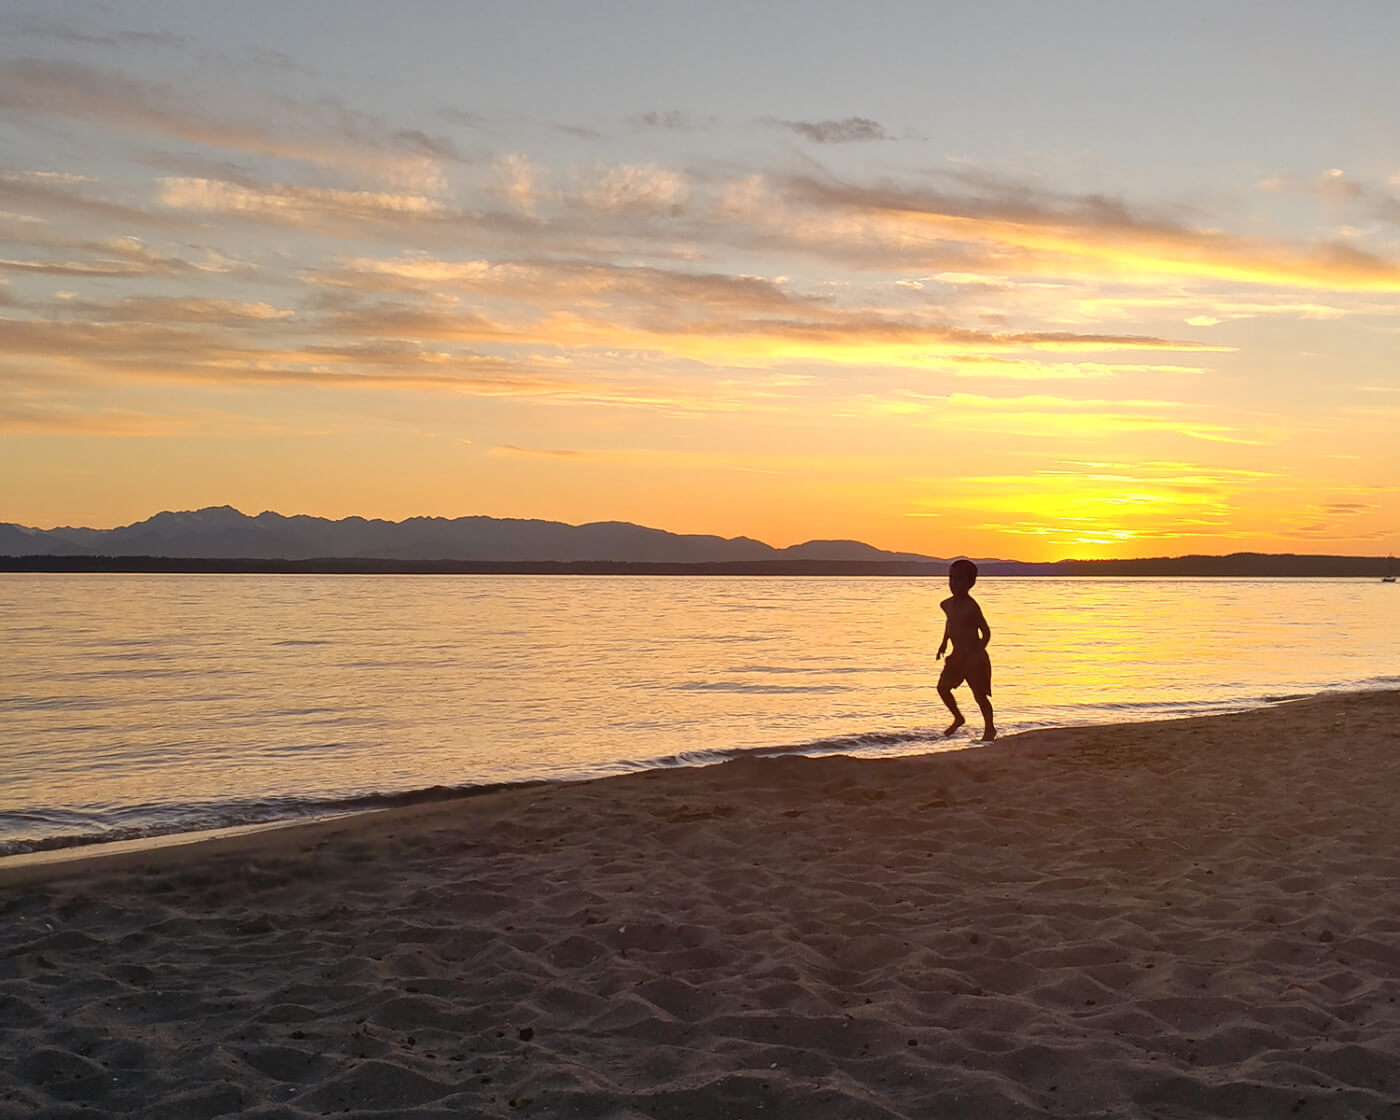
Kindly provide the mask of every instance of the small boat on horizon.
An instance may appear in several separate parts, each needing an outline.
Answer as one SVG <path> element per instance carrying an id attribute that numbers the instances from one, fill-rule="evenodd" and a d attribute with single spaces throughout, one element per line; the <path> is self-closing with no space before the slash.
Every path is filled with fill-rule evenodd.
<path id="1" fill-rule="evenodd" d="M 1394 572 L 1394 556 L 1387 556 L 1385 571 L 1381 578 L 1381 582 L 1386 583 L 1395 583 L 1397 578 Z"/>

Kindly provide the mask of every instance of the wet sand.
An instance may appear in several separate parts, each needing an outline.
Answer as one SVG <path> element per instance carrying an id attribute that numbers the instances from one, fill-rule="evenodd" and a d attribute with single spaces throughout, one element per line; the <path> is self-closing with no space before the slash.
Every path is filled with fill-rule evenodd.
<path id="1" fill-rule="evenodd" d="M 975 751 L 893 760 L 775 758 L 523 789 L 180 846 L 0 868 L 0 1116 L 686 1118 L 1400 1116 L 1400 692 L 1327 696 L 1224 717 L 1027 733 Z"/>

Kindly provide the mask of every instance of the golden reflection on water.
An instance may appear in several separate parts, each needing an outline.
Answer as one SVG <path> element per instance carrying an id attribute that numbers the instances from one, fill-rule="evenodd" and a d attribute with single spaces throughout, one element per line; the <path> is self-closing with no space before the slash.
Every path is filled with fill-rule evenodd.
<path id="1" fill-rule="evenodd" d="M 1249 700 L 1284 692 L 1332 687 L 1396 672 L 1396 640 L 1390 628 L 1400 611 L 1364 581 L 1143 580 L 1107 579 L 1012 581 L 984 581 L 984 610 L 998 610 L 1002 619 L 1001 657 L 1015 672 L 1016 701 L 1028 709 L 1118 705 L 1131 712 L 1132 705 L 1165 702 Z"/>
<path id="2" fill-rule="evenodd" d="M 0 817 L 43 806 L 97 819 L 138 806 L 248 803 L 249 816 L 267 815 L 267 801 L 591 773 L 689 752 L 802 744 L 825 738 L 895 731 L 908 739 L 872 750 L 926 750 L 945 717 L 933 691 L 946 582 L 933 579 L 17 575 L 0 577 L 0 616 L 7 618 L 6 657 L 0 664 L 0 730 L 8 755 L 0 780 Z M 1395 679 L 1400 660 L 1400 592 L 1371 581 L 1060 579 L 984 579 L 973 589 L 992 627 L 993 696 L 1003 733 L 1044 723 L 1098 722 L 1258 701 L 1265 696 Z"/>

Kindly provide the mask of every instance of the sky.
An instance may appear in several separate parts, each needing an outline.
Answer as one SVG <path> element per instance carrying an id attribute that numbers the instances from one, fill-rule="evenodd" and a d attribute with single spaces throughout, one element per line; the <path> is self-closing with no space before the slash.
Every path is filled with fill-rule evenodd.
<path id="1" fill-rule="evenodd" d="M 1382 555 L 1400 550 L 1400 86 L 1392 78 L 1400 5 L 1377 2 L 783 2 L 311 0 L 84 3 L 0 1 L 0 522 L 114 527 L 166 510 L 218 505 L 329 517 L 500 516 L 579 522 L 614 520 L 785 544 L 849 537 L 894 550 L 1040 560 L 1252 551 Z"/>

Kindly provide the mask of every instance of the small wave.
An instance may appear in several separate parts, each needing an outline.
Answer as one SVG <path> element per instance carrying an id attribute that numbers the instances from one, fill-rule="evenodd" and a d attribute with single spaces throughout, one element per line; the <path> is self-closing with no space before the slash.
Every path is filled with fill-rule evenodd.
<path id="1" fill-rule="evenodd" d="M 779 694 L 790 693 L 824 693 L 850 691 L 849 685 L 798 685 L 752 684 L 733 682 L 686 682 L 673 687 L 678 691 L 704 691 L 713 692 Z"/>
<path id="2" fill-rule="evenodd" d="M 453 659 L 433 659 L 414 657 L 406 657 L 398 660 L 364 660 L 346 661 L 339 667 L 346 670 L 402 670 L 408 669 L 418 671 L 433 669 L 454 669 L 459 663 Z"/>
<path id="3" fill-rule="evenodd" d="M 113 811 L 44 809 L 0 813 L 0 831 L 20 835 L 0 842 L 0 857 L 84 846 L 260 824 L 291 823 L 340 815 L 469 797 L 507 788 L 525 788 L 543 783 L 543 778 L 449 786 L 438 785 L 412 790 L 356 794 L 344 797 L 266 798 L 207 804 L 132 806 Z"/>
<path id="4" fill-rule="evenodd" d="M 301 742 L 281 744 L 266 748 L 267 753 L 275 755 L 280 754 L 296 754 L 308 751 L 312 752 L 333 751 L 344 746 L 344 742 L 336 741 L 323 742 L 315 741 L 313 742 Z"/>
<path id="5" fill-rule="evenodd" d="M 884 665 L 859 666 L 841 665 L 815 665 L 793 666 L 769 665 L 741 665 L 724 670 L 732 674 L 761 674 L 784 675 L 798 674 L 809 675 L 846 674 L 868 674 L 888 671 Z"/>
<path id="6" fill-rule="evenodd" d="M 1387 675 L 1364 678 L 1357 682 L 1344 686 L 1350 690 L 1363 690 L 1390 689 L 1400 686 L 1400 676 Z"/>
<path id="7" fill-rule="evenodd" d="M 746 758 L 766 758 L 790 756 L 814 757 L 832 754 L 860 754 L 880 750 L 943 742 L 946 746 L 960 747 L 968 745 L 963 740 L 946 740 L 941 732 L 930 729 L 869 732 L 823 738 L 796 743 L 751 747 L 713 748 L 700 749 L 618 764 L 627 771 L 640 771 L 716 764 Z"/>
<path id="8" fill-rule="evenodd" d="M 642 771 L 714 765 L 739 759 L 867 753 L 932 744 L 943 739 L 939 732 L 918 729 L 858 733 L 787 744 L 750 747 L 696 749 L 644 760 L 621 760 L 556 772 L 553 776 L 447 786 L 439 785 L 409 790 L 355 794 L 342 797 L 272 797 L 220 803 L 176 805 L 143 805 L 91 810 L 42 809 L 0 814 L 0 836 L 8 832 L 14 839 L 0 839 L 0 857 L 251 825 L 300 822 L 346 814 L 464 798 L 504 789 L 526 788 L 554 781 L 580 781 Z M 966 741 L 945 741 L 946 746 L 966 747 Z"/>
<path id="9" fill-rule="evenodd" d="M 72 697 L 52 696 L 20 696 L 18 697 L 0 698 L 0 710 L 24 712 L 31 711 L 65 711 L 98 710 L 106 706 L 109 702 L 100 698 L 79 696 Z"/>
<path id="10" fill-rule="evenodd" d="M 508 788 L 524 788 L 556 781 L 579 781 L 652 770 L 715 765 L 740 759 L 838 755 L 877 756 L 941 752 L 975 747 L 970 738 L 946 738 L 933 727 L 866 731 L 770 745 L 700 748 L 654 757 L 593 762 L 575 767 L 567 764 L 504 780 L 433 786 L 407 790 L 357 793 L 341 796 L 266 797 L 208 804 L 105 806 L 0 812 L 0 857 L 59 849 L 249 825 L 296 822 L 360 812 L 463 798 Z M 1025 719 L 1002 726 L 1003 736 L 1042 727 L 1061 727 L 1114 721 L 1114 715 L 1142 718 L 1166 718 L 1243 709 L 1316 695 L 1316 691 L 1211 701 L 1144 701 L 1043 707 Z M 1395 686 L 1400 678 L 1379 677 L 1363 685 L 1356 681 L 1317 691 L 1331 692 Z M 301 749 L 323 749 L 327 744 L 304 744 Z"/>
<path id="11" fill-rule="evenodd" d="M 1086 711 L 1099 711 L 1111 713 L 1122 712 L 1151 712 L 1188 714 L 1216 709 L 1233 704 L 1247 704 L 1253 702 L 1247 699 L 1231 700 L 1210 699 L 1212 700 L 1165 700 L 1115 701 L 1086 706 Z"/>

